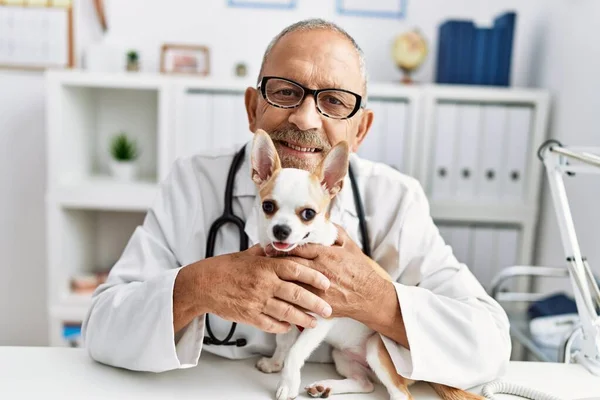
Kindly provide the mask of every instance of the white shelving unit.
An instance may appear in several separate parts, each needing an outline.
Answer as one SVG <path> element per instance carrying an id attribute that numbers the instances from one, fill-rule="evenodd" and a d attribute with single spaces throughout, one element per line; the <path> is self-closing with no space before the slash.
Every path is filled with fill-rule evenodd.
<path id="1" fill-rule="evenodd" d="M 174 160 L 179 157 L 244 142 L 250 139 L 244 104 L 244 92 L 248 86 L 256 86 L 254 81 L 179 77 L 163 75 L 90 73 L 78 71 L 52 71 L 47 73 L 47 229 L 48 305 L 51 345 L 68 345 L 62 336 L 63 325 L 80 323 L 90 305 L 90 296 L 72 294 L 69 283 L 73 276 L 110 268 L 119 257 L 133 231 L 141 223 L 156 194 L 158 185 L 167 175 Z M 360 150 L 362 156 L 387 163 L 421 181 L 431 201 L 431 210 L 443 236 L 483 282 L 500 268 L 517 263 L 529 263 L 538 218 L 539 190 L 542 170 L 534 152 L 545 138 L 550 96 L 545 91 L 505 88 L 427 85 L 407 86 L 390 83 L 369 84 L 369 107 L 376 111 L 373 128 Z M 123 183 L 113 180 L 108 173 L 108 138 L 122 130 L 134 136 L 142 148 L 141 164 L 142 178 L 138 183 Z M 486 148 L 502 147 L 502 154 L 510 154 L 519 158 L 517 189 L 504 187 L 514 181 L 505 178 L 510 162 L 499 163 L 493 175 L 498 177 L 497 196 L 482 196 L 479 188 L 495 186 L 494 180 L 481 180 L 479 163 L 491 160 Z M 504 141 L 495 136 L 494 146 L 482 140 L 472 140 L 474 148 L 465 147 L 465 129 L 471 129 L 469 139 L 485 137 L 488 108 L 496 113 L 496 123 L 488 123 Z M 437 150 L 439 141 L 449 144 L 446 150 L 459 149 L 446 158 L 446 182 L 437 175 L 443 158 Z M 469 160 L 471 182 L 460 179 L 453 167 Z M 507 116 L 524 112 L 529 117 L 516 125 Z M 455 122 L 443 119 L 450 109 Z M 453 141 L 447 139 L 451 132 L 458 137 Z M 515 127 L 526 128 L 515 133 Z M 522 142 L 513 141 L 523 135 Z"/>

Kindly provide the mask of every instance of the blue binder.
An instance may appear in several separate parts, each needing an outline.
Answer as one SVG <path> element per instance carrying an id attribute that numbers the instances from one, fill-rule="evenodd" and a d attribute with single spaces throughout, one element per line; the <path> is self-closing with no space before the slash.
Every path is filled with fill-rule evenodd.
<path id="1" fill-rule="evenodd" d="M 440 25 L 437 56 L 436 83 L 509 86 L 510 82 L 513 42 L 516 19 L 516 12 L 507 12 L 495 18 L 493 28 L 477 28 L 473 22 L 468 20 L 449 20 Z"/>

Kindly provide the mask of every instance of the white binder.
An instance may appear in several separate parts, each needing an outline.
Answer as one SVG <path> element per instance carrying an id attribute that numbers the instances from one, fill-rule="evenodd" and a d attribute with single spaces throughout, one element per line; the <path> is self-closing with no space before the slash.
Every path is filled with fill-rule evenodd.
<path id="1" fill-rule="evenodd" d="M 455 256 L 460 263 L 463 263 L 470 267 L 472 263 L 472 233 L 473 229 L 469 226 L 454 226 L 450 229 L 452 230 L 451 237 L 451 245 Z"/>
<path id="2" fill-rule="evenodd" d="M 522 106 L 508 106 L 508 116 L 507 129 L 505 133 L 507 142 L 506 150 L 505 169 L 502 173 L 501 178 L 503 199 L 512 202 L 520 202 L 524 201 L 527 158 L 531 151 L 528 139 L 531 126 L 532 111 L 530 107 Z"/>
<path id="3" fill-rule="evenodd" d="M 491 281 L 496 271 L 497 245 L 497 232 L 496 228 L 479 226 L 474 228 L 473 233 L 473 258 L 470 267 L 474 275 L 487 291 L 489 290 Z"/>
<path id="4" fill-rule="evenodd" d="M 235 138 L 235 120 L 233 117 L 233 97 L 226 93 L 216 93 L 212 95 L 213 101 L 212 116 L 213 114 L 213 124 L 210 142 L 210 149 L 217 150 L 230 147 L 233 145 Z"/>
<path id="5" fill-rule="evenodd" d="M 430 188 L 430 193 L 432 200 L 447 200 L 453 197 L 452 178 L 457 128 L 457 105 L 442 103 L 437 105 L 436 110 L 435 133 L 433 141 L 434 146 L 432 158 L 432 167 L 429 174 L 431 183 Z"/>
<path id="6" fill-rule="evenodd" d="M 379 162 L 384 162 L 382 149 L 387 133 L 387 122 L 386 107 L 384 102 L 379 100 L 370 100 L 370 107 L 374 113 L 374 118 L 370 129 L 360 146 L 357 153 L 359 156 L 368 160 Z"/>
<path id="7" fill-rule="evenodd" d="M 212 144 L 211 139 L 213 132 L 212 94 L 203 92 L 201 93 L 186 94 L 184 104 L 185 104 L 183 129 L 185 133 L 181 143 L 178 147 L 178 155 L 184 157 L 200 152 L 207 152 Z"/>
<path id="8" fill-rule="evenodd" d="M 473 199 L 475 195 L 475 176 L 477 172 L 479 159 L 479 143 L 481 135 L 481 106 L 469 104 L 467 105 L 459 105 L 458 146 L 452 173 L 456 183 L 455 189 L 454 193 L 458 201 L 464 200 L 468 201 Z"/>
<path id="9" fill-rule="evenodd" d="M 385 139 L 383 149 L 383 161 L 399 171 L 406 172 L 406 167 L 405 162 L 406 158 L 405 153 L 405 142 L 407 125 L 407 103 L 398 101 L 390 101 L 385 103 L 386 113 L 386 124 Z"/>
<path id="10" fill-rule="evenodd" d="M 499 105 L 487 105 L 482 107 L 482 124 L 480 150 L 480 164 L 476 171 L 476 178 L 477 198 L 485 202 L 499 202 L 501 190 L 500 183 L 502 166 L 505 161 L 503 157 L 504 153 L 503 149 L 505 140 L 507 117 L 507 112 L 506 107 Z"/>
<path id="11" fill-rule="evenodd" d="M 520 245 L 520 230 L 517 228 L 499 228 L 497 231 L 497 246 L 498 250 L 496 259 L 495 274 L 508 267 L 520 264 L 519 263 Z M 513 290 L 517 290 L 518 288 L 509 284 L 508 287 Z"/>

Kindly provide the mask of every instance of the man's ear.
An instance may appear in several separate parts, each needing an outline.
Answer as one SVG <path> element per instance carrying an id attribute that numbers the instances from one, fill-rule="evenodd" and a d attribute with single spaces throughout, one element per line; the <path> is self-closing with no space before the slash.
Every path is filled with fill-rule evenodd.
<path id="1" fill-rule="evenodd" d="M 344 178 L 348 171 L 349 155 L 349 146 L 346 141 L 342 141 L 333 147 L 328 153 L 317 169 L 317 174 L 324 189 L 328 192 L 331 197 L 335 196 L 343 187 Z"/>
<path id="2" fill-rule="evenodd" d="M 360 118 L 357 133 L 351 150 L 356 153 L 359 147 L 366 137 L 372 125 L 374 118 L 378 117 L 381 118 L 381 116 L 375 116 L 373 110 L 369 109 L 364 109 Z"/>
<path id="3" fill-rule="evenodd" d="M 250 131 L 255 132 L 256 130 L 256 115 L 257 101 L 258 91 L 254 88 L 248 87 L 245 92 L 245 97 L 244 97 L 247 116 Z"/>
<path id="4" fill-rule="evenodd" d="M 273 176 L 275 172 L 281 168 L 281 164 L 278 154 L 271 138 L 264 130 L 258 129 L 254 134 L 251 157 L 251 173 L 252 179 L 260 188 L 269 178 Z"/>

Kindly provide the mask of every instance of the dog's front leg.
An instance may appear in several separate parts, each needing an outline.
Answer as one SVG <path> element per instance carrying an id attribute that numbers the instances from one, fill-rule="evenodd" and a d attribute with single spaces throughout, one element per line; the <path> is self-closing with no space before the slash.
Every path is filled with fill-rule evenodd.
<path id="1" fill-rule="evenodd" d="M 256 367 L 262 372 L 267 373 L 279 372 L 282 368 L 289 351 L 296 340 L 300 333 L 298 329 L 292 326 L 289 332 L 282 334 L 276 334 L 276 348 L 272 357 L 263 357 L 257 361 Z"/>
<path id="2" fill-rule="evenodd" d="M 317 317 L 317 327 L 310 329 L 305 329 L 292 346 L 285 360 L 280 381 L 276 393 L 276 400 L 284 400 L 295 399 L 299 392 L 301 381 L 301 370 L 306 360 L 315 349 L 322 343 L 334 322 L 334 319 L 328 320 Z"/>

